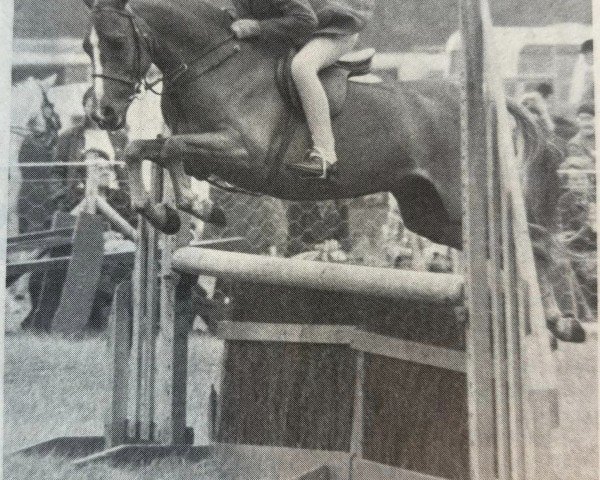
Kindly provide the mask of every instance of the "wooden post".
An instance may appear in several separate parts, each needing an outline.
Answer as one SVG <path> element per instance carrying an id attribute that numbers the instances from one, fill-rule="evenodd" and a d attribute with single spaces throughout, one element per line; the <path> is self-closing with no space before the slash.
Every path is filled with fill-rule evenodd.
<path id="1" fill-rule="evenodd" d="M 363 450 L 364 412 L 364 405 L 365 359 L 365 353 L 361 351 L 356 351 L 355 355 L 356 359 L 356 369 L 354 393 L 354 398 L 351 439 L 350 453 L 358 458 L 362 458 Z"/>
<path id="2" fill-rule="evenodd" d="M 182 223 L 179 233 L 175 236 L 162 236 L 162 244 L 160 292 L 160 327 L 158 339 L 157 363 L 156 380 L 157 425 L 156 440 L 162 444 L 173 445 L 188 443 L 191 439 L 186 424 L 187 368 L 189 318 L 178 309 L 176 303 L 176 296 L 179 276 L 172 268 L 172 256 L 174 248 L 181 247 L 188 244 L 191 239 L 189 228 L 190 221 L 187 217 Z M 173 195 L 165 181 L 163 201 L 167 203 L 173 204 Z"/>
<path id="3" fill-rule="evenodd" d="M 503 271 L 503 257 L 502 242 L 503 238 L 501 202 L 497 200 L 502 197 L 500 171 L 498 163 L 496 117 L 495 106 L 491 105 L 488 109 L 487 127 L 488 203 L 488 220 L 490 267 L 488 278 L 488 287 L 490 291 L 493 343 L 493 348 L 495 404 L 498 475 L 499 480 L 511 480 L 510 460 L 510 441 L 509 418 L 509 401 L 506 340 L 506 312 L 504 306 Z"/>
<path id="4" fill-rule="evenodd" d="M 472 480 L 488 480 L 496 478 L 492 373 L 493 369 L 491 343 L 489 292 L 487 286 L 487 274 L 486 189 L 486 111 L 483 87 L 483 39 L 480 9 L 480 0 L 462 0 L 460 6 L 461 26 L 465 66 L 461 94 L 461 131 L 463 211 L 463 247 L 466 257 L 466 297 L 468 310 L 467 343 L 467 370 L 469 405 L 470 467 Z"/>
<path id="5" fill-rule="evenodd" d="M 153 228 L 149 228 L 147 239 L 146 284 L 145 299 L 145 314 L 141 318 L 140 330 L 142 341 L 141 355 L 142 354 L 140 397 L 140 435 L 142 441 L 153 441 L 155 433 L 155 390 L 156 368 L 156 342 L 159 323 L 159 282 L 158 275 L 159 269 L 158 265 L 159 259 L 159 233 Z M 162 168 L 152 163 L 151 200 L 156 203 L 162 201 L 163 173 Z"/>
<path id="6" fill-rule="evenodd" d="M 105 425 L 106 448 L 110 448 L 127 442 L 127 417 L 129 358 L 131 341 L 130 334 L 130 328 L 132 319 L 130 315 L 131 295 L 131 282 L 127 281 L 116 286 L 109 323 L 108 334 L 108 380 L 109 398 L 107 415 Z"/>
<path id="7" fill-rule="evenodd" d="M 87 165 L 86 171 L 85 194 L 85 200 L 84 198 L 85 205 L 84 209 L 86 213 L 95 214 L 97 210 L 98 186 L 98 179 L 96 173 L 96 163 L 92 163 Z"/>
<path id="8" fill-rule="evenodd" d="M 146 273 L 146 266 L 148 246 L 147 235 L 150 227 L 142 216 L 138 214 L 138 223 L 136 249 L 132 277 L 132 313 L 133 317 L 131 354 L 130 363 L 130 377 L 131 393 L 129 413 L 129 438 L 138 439 L 140 435 L 141 374 L 142 362 L 142 333 L 140 327 L 145 311 Z"/>

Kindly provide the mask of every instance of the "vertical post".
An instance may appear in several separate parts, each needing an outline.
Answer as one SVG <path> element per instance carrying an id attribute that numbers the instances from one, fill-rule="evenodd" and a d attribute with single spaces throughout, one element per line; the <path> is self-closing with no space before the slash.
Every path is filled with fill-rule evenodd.
<path id="1" fill-rule="evenodd" d="M 160 301 L 160 330 L 158 338 L 156 395 L 157 411 L 157 439 L 160 443 L 171 445 L 191 443 L 192 439 L 186 424 L 187 368 L 189 318 L 186 312 L 181 312 L 176 303 L 179 275 L 171 269 L 173 249 L 189 244 L 191 235 L 189 231 L 189 218 L 185 218 L 179 232 L 176 236 L 163 236 L 163 244 L 161 260 Z M 172 204 L 172 192 L 165 183 L 163 201 Z"/>
<path id="2" fill-rule="evenodd" d="M 145 315 L 140 318 L 144 321 L 140 326 L 142 342 L 141 390 L 140 415 L 141 439 L 145 441 L 153 441 L 155 434 L 155 387 L 156 365 L 156 342 L 159 319 L 159 281 L 158 277 L 159 245 L 159 234 L 153 227 L 148 230 L 147 247 L 145 306 Z M 151 202 L 158 203 L 162 198 L 163 172 L 162 168 L 152 163 Z"/>
<path id="3" fill-rule="evenodd" d="M 466 298 L 468 311 L 467 342 L 467 372 L 469 407 L 470 466 L 472 480 L 488 480 L 496 478 L 495 463 L 494 426 L 491 341 L 489 292 L 487 286 L 487 279 L 486 184 L 486 112 L 483 88 L 483 41 L 480 0 L 461 0 L 460 7 L 461 26 L 464 55 L 464 74 L 461 93 L 461 129 L 463 216 L 463 242 L 466 259 Z"/>
<path id="4" fill-rule="evenodd" d="M 138 214 L 138 222 L 136 248 L 132 278 L 132 313 L 133 317 L 131 354 L 130 363 L 130 380 L 131 392 L 130 405 L 128 417 L 130 421 L 128 426 L 130 439 L 139 439 L 141 419 L 140 415 L 141 403 L 141 382 L 142 360 L 142 331 L 141 327 L 145 313 L 146 272 L 148 245 L 148 231 L 150 227 L 147 222 L 142 216 Z"/>
<path id="5" fill-rule="evenodd" d="M 84 203 L 85 201 L 85 211 L 91 214 L 95 214 L 97 210 L 98 184 L 97 171 L 97 167 L 96 163 L 92 162 L 86 168 L 85 196 Z"/>
<path id="6" fill-rule="evenodd" d="M 105 430 L 106 448 L 110 448 L 127 442 L 127 414 L 129 359 L 131 339 L 130 332 L 131 318 L 130 314 L 131 294 L 131 283 L 127 280 L 116 287 L 109 321 L 108 338 L 108 361 L 109 365 L 108 374 L 108 382 L 110 395 L 105 423 Z"/>
<path id="7" fill-rule="evenodd" d="M 503 176 L 501 203 L 502 214 L 503 258 L 503 284 L 506 321 L 507 357 L 509 401 L 510 408 L 509 413 L 511 460 L 511 474 L 513 480 L 521 480 L 525 478 L 524 422 L 523 415 L 523 394 L 521 345 L 523 341 L 519 325 L 519 318 L 517 285 L 518 281 L 516 249 L 513 232 L 511 197 L 506 185 L 506 180 Z"/>
<path id="8" fill-rule="evenodd" d="M 496 119 L 495 107 L 492 103 L 488 109 L 487 127 L 488 201 L 488 227 L 490 256 L 489 287 L 490 293 L 493 345 L 496 433 L 498 480 L 512 480 L 510 465 L 510 444 L 508 386 L 506 335 L 506 312 L 504 306 L 504 291 L 502 287 L 503 283 L 502 219 L 501 204 L 498 200 L 502 198 L 498 157 Z"/>
<path id="9" fill-rule="evenodd" d="M 355 350 L 356 361 L 355 363 L 356 367 L 354 397 L 350 453 L 358 458 L 362 458 L 363 452 L 364 413 L 364 393 L 365 371 L 365 352 Z"/>

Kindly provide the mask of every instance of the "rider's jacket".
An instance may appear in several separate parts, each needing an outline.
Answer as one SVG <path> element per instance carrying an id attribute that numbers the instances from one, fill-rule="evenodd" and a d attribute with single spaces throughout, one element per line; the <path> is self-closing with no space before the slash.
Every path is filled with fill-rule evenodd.
<path id="1" fill-rule="evenodd" d="M 304 43 L 312 37 L 322 35 L 347 35 L 359 32 L 363 29 L 372 16 L 375 0 L 232 0 L 239 18 L 253 18 L 259 20 L 261 31 L 261 38 L 268 40 L 288 40 L 298 44 Z"/>

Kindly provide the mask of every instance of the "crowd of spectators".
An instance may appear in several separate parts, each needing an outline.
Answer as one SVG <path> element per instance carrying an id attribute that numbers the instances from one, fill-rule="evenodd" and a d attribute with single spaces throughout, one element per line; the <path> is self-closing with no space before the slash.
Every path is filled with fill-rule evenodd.
<path id="1" fill-rule="evenodd" d="M 554 289 L 563 312 L 569 312 L 580 319 L 595 320 L 597 313 L 597 297 L 596 252 L 597 248 L 596 215 L 596 159 L 595 136 L 595 114 L 593 68 L 593 40 L 587 40 L 581 45 L 580 54 L 572 76 L 568 102 L 572 115 L 566 122 L 562 119 L 554 118 L 550 115 L 549 101 L 552 94 L 552 86 L 546 83 L 539 84 L 535 90 L 524 95 L 520 101 L 535 117 L 542 128 L 566 140 L 565 156 L 557 169 L 561 187 L 556 207 L 557 231 L 555 235 L 562 248 L 556 253 L 558 270 L 554 283 Z M 561 119 L 563 128 L 556 128 Z M 570 128 L 565 127 L 572 120 Z"/>
<path id="2" fill-rule="evenodd" d="M 108 132 L 99 129 L 91 117 L 94 104 L 93 90 L 89 88 L 82 98 L 84 114 L 83 119 L 73 127 L 59 134 L 60 121 L 56 116 L 48 115 L 49 121 L 53 121 L 56 128 L 51 129 L 29 124 L 30 134 L 25 138 L 19 154 L 19 164 L 38 162 L 57 166 L 45 166 L 38 168 L 22 167 L 22 182 L 18 201 L 19 229 L 21 233 L 50 229 L 55 212 L 60 211 L 78 214 L 84 207 L 89 172 L 94 180 L 98 194 L 128 222 L 135 226 L 137 219 L 130 207 L 129 191 L 125 169 L 113 162 L 121 160 L 127 137 L 124 131 Z M 115 285 L 128 275 L 128 266 L 112 265 L 104 268 L 97 291 L 89 326 L 93 328 L 103 328 L 106 322 Z M 44 277 L 44 273 L 34 273 L 29 280 L 28 287 L 32 306 L 37 304 Z M 106 221 L 105 236 L 105 249 L 119 250 L 125 241 L 120 234 L 114 232 Z M 30 326 L 34 308 L 23 321 L 22 326 Z M 89 162 L 89 166 L 68 165 L 75 162 Z M 41 133 L 52 131 L 52 139 L 48 139 Z"/>
<path id="3" fill-rule="evenodd" d="M 130 222 L 135 223 L 135 216 L 130 213 L 127 177 L 125 169 L 113 163 L 121 159 L 128 138 L 124 131 L 108 132 L 99 129 L 91 117 L 94 101 L 93 92 L 90 87 L 82 98 L 84 115 L 79 123 L 59 134 L 60 122 L 56 114 L 47 116 L 56 128 L 29 125 L 29 134 L 25 139 L 20 150 L 18 162 L 24 166 L 21 170 L 22 182 L 18 203 L 19 231 L 23 233 L 51 228 L 52 217 L 55 211 L 74 212 L 84 199 L 88 166 L 68 166 L 69 163 L 89 161 L 93 163 L 103 160 L 111 161 L 104 168 L 98 167 L 100 195 L 104 195 L 109 204 Z M 31 162 L 49 164 L 56 163 L 57 167 L 45 166 L 37 168 L 29 168 L 24 165 Z"/>

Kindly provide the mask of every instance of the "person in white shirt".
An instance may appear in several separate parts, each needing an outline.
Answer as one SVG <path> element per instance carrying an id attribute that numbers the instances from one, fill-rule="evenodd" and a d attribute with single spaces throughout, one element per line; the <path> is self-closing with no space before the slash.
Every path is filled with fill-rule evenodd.
<path id="1" fill-rule="evenodd" d="M 594 79 L 593 40 L 591 39 L 582 43 L 579 58 L 574 68 L 572 76 L 569 97 L 569 102 L 575 111 L 581 104 L 594 104 Z"/>

